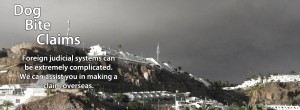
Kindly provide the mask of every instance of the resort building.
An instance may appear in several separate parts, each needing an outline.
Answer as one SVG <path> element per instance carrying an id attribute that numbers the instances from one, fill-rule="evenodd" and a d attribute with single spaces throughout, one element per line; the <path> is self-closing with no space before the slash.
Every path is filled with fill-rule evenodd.
<path id="1" fill-rule="evenodd" d="M 202 99 L 195 97 L 188 97 L 183 100 L 182 98 L 179 100 L 175 100 L 175 105 L 173 107 L 174 109 L 179 110 L 186 110 L 186 108 L 189 108 L 193 106 L 197 108 L 198 109 L 200 109 L 203 105 L 203 103 L 205 107 L 210 106 L 216 108 L 218 108 L 222 110 L 226 110 L 228 107 L 227 105 L 223 105 L 223 104 L 215 100 L 208 99 L 204 98 L 206 99 Z"/>
<path id="2" fill-rule="evenodd" d="M 297 106 L 290 105 L 292 106 L 284 105 L 267 105 L 265 106 L 269 109 L 278 110 L 300 110 L 300 106 L 297 105 Z"/>
<path id="3" fill-rule="evenodd" d="M 24 103 L 28 102 L 30 98 L 35 97 L 43 97 L 47 96 L 46 90 L 44 87 L 44 85 L 48 83 L 57 84 L 65 84 L 65 80 L 47 80 L 39 79 L 36 83 L 24 84 L 16 84 L 0 85 L 0 104 L 2 104 L 4 100 L 5 101 L 11 101 L 14 105 L 15 106 L 11 108 L 13 108 L 23 103 Z"/>
<path id="4" fill-rule="evenodd" d="M 106 51 L 103 50 L 102 47 L 101 48 L 99 44 L 97 45 L 89 47 L 91 48 L 88 54 L 88 56 L 102 56 L 106 55 Z"/>
<path id="5" fill-rule="evenodd" d="M 260 83 L 265 84 L 265 83 L 274 82 L 299 82 L 300 80 L 300 75 L 271 75 L 268 77 L 259 77 L 256 79 L 252 79 L 245 81 L 240 85 L 238 85 L 234 87 L 225 87 L 222 89 L 226 90 L 243 89 L 247 89 L 251 87 L 255 86 Z"/>

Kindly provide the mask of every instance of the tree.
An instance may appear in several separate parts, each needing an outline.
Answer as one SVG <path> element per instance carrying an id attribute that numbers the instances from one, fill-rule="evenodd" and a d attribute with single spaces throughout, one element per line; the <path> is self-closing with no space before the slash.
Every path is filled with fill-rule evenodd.
<path id="1" fill-rule="evenodd" d="M 118 46 L 120 52 L 122 48 L 122 45 L 120 44 Z"/>
<path id="2" fill-rule="evenodd" d="M 243 106 L 240 108 L 243 110 L 267 110 L 267 107 L 262 103 L 255 104 L 254 102 L 254 104 L 248 103 L 248 104 L 245 102 L 243 102 Z"/>
<path id="3" fill-rule="evenodd" d="M 251 106 L 244 101 L 243 102 L 243 106 L 241 106 L 241 109 L 244 110 L 252 110 Z"/>
<path id="4" fill-rule="evenodd" d="M 253 75 L 252 74 L 251 79 L 257 79 L 259 77 L 257 75 Z"/>
<path id="5" fill-rule="evenodd" d="M 267 107 L 262 103 L 258 103 L 257 105 L 257 109 L 260 110 L 267 110 Z"/>
<path id="6" fill-rule="evenodd" d="M 229 106 L 229 110 L 241 110 L 241 107 L 236 104 L 237 103 L 233 103 Z"/>
<path id="7" fill-rule="evenodd" d="M 260 76 L 260 83 L 264 84 L 263 83 L 264 79 L 264 76 Z"/>
<path id="8" fill-rule="evenodd" d="M 113 96 L 113 99 L 117 102 L 128 102 L 129 100 L 128 96 L 120 93 L 116 94 L 118 95 Z"/>
<path id="9" fill-rule="evenodd" d="M 128 104 L 128 106 L 129 110 L 139 110 L 140 106 L 139 108 L 139 103 L 137 102 L 130 101 Z"/>
<path id="10" fill-rule="evenodd" d="M 194 105 L 193 105 L 188 108 L 191 110 L 198 110 L 196 106 Z"/>
<path id="11" fill-rule="evenodd" d="M 205 102 L 207 101 L 205 99 L 204 101 L 199 109 L 200 110 L 213 110 L 217 109 L 215 104 L 211 105 L 209 105 Z"/>
<path id="12" fill-rule="evenodd" d="M 77 49 L 74 54 L 76 55 L 74 56 L 86 56 L 86 53 L 85 52 L 78 49 Z"/>
<path id="13" fill-rule="evenodd" d="M 178 66 L 178 70 L 181 71 L 182 69 L 182 67 L 180 66 Z"/>
<path id="14" fill-rule="evenodd" d="M 3 110 L 3 106 L 4 105 L 0 104 L 0 110 Z"/>
<path id="15" fill-rule="evenodd" d="M 223 87 L 229 87 L 230 85 L 229 80 L 228 82 L 227 80 L 223 82 Z"/>
<path id="16" fill-rule="evenodd" d="M 165 63 L 171 64 L 171 62 L 169 60 Z"/>
<path id="17" fill-rule="evenodd" d="M 55 89 L 51 88 L 46 88 L 45 92 L 47 93 L 47 97 L 48 96 L 51 94 L 55 94 L 57 92 L 53 90 Z"/>
<path id="18" fill-rule="evenodd" d="M 7 108 L 5 109 L 8 110 L 9 106 L 10 107 L 15 105 L 10 101 L 5 100 L 2 105 L 2 106 Z"/>
<path id="19" fill-rule="evenodd" d="M 293 70 L 288 73 L 293 75 L 297 73 Z"/>

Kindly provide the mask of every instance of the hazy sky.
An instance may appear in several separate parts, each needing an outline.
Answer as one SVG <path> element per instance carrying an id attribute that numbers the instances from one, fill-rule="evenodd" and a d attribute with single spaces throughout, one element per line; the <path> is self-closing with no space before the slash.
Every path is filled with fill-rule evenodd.
<path id="1" fill-rule="evenodd" d="M 161 61 L 168 61 L 177 66 L 181 65 L 184 70 L 201 77 L 213 80 L 228 80 L 231 82 L 240 82 L 254 74 L 272 72 L 282 72 L 286 73 L 292 70 L 300 71 L 300 53 L 299 49 L 300 45 L 300 0 L 147 0 L 89 0 L 89 2 L 81 0 L 0 0 L 0 6 L 1 22 L 0 29 L 0 48 L 9 47 L 14 44 L 25 42 L 34 42 L 39 33 L 49 33 L 52 37 L 59 33 L 66 35 L 67 25 L 67 21 L 70 16 L 71 20 L 71 35 L 76 36 L 80 36 L 82 42 L 85 42 L 86 47 L 97 44 L 108 46 L 116 49 L 119 44 L 123 44 L 123 50 L 139 55 L 155 58 L 156 46 L 158 42 L 160 43 L 161 57 Z M 25 31 L 25 19 L 33 19 L 33 16 L 14 16 L 14 4 L 21 4 L 25 7 L 41 7 L 42 14 L 39 20 L 51 22 L 51 31 Z"/>

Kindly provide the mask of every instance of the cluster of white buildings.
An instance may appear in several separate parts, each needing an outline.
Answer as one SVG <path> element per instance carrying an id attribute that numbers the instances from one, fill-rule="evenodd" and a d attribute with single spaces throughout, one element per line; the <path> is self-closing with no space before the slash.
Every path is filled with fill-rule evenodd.
<path id="1" fill-rule="evenodd" d="M 193 106 L 199 109 L 200 108 L 201 108 L 204 103 L 205 105 L 205 107 L 210 106 L 215 107 L 213 108 L 218 108 L 222 110 L 228 110 L 229 108 L 229 106 L 227 105 L 225 105 L 215 100 L 207 99 L 202 99 L 195 97 L 188 97 L 184 100 L 176 100 L 174 105 L 173 108 L 177 110 L 185 110 L 187 108 L 191 108 L 189 107 Z M 300 110 L 300 106 L 296 105 L 265 105 L 267 109 L 282 110 Z"/>
<path id="2" fill-rule="evenodd" d="M 97 55 L 101 56 L 105 56 L 106 55 L 106 51 L 102 50 L 102 46 L 101 48 L 100 45 L 98 45 L 90 47 L 91 49 L 89 53 L 88 52 L 88 56 L 99 56 Z"/>
<path id="3" fill-rule="evenodd" d="M 17 84 L 13 85 L 2 85 L 0 88 L 0 101 L 1 105 L 4 101 L 10 101 L 16 106 L 23 103 L 27 102 L 29 98 L 31 98 L 33 96 L 46 96 L 45 89 L 43 88 L 39 88 L 25 87 L 28 85 L 24 85 Z"/>
<path id="4" fill-rule="evenodd" d="M 46 90 L 44 87 L 44 85 L 48 83 L 57 84 L 65 84 L 65 81 L 63 80 L 45 80 L 39 79 L 36 83 L 24 84 L 16 84 L 0 85 L 0 104 L 1 104 L 5 101 L 10 101 L 15 105 L 9 109 L 13 109 L 17 106 L 21 104 L 26 103 L 28 102 L 30 98 L 35 97 L 43 97 L 47 96 Z"/>
<path id="5" fill-rule="evenodd" d="M 222 89 L 227 90 L 244 89 L 247 89 L 251 87 L 255 86 L 260 83 L 265 84 L 265 83 L 274 82 L 296 82 L 300 81 L 300 75 L 271 75 L 270 77 L 262 76 L 264 77 L 259 77 L 256 79 L 252 79 L 245 81 L 240 85 L 238 85 L 234 87 L 225 87 Z"/>
<path id="6" fill-rule="evenodd" d="M 131 92 L 123 93 L 123 94 L 128 96 L 128 98 L 132 101 L 137 101 L 150 100 L 165 99 L 170 99 L 174 98 L 175 94 L 170 92 L 164 91 L 145 91 L 143 92 Z"/>
<path id="7" fill-rule="evenodd" d="M 202 99 L 195 97 L 188 97 L 186 98 L 184 99 L 186 100 L 175 100 L 175 105 L 173 106 L 172 107 L 177 110 L 186 110 L 186 108 L 189 108 L 193 106 L 197 108 L 197 109 L 201 108 L 203 104 L 205 104 L 204 106 L 206 107 L 210 106 L 214 108 L 218 108 L 222 110 L 226 110 L 228 107 L 228 106 L 221 103 L 215 100 L 208 99 L 204 98 L 206 99 Z"/>
<path id="8" fill-rule="evenodd" d="M 140 92 L 126 92 L 121 94 L 125 95 L 128 96 L 128 97 L 130 101 L 144 101 L 148 100 L 149 101 L 153 100 L 168 99 L 173 99 L 175 97 L 175 93 L 170 92 L 166 91 L 142 91 Z M 99 92 L 95 95 L 98 96 L 99 96 L 100 99 L 109 99 L 114 98 L 112 97 L 116 95 L 120 93 L 109 93 L 103 92 Z M 188 91 L 186 94 L 190 94 Z"/>
<path id="9" fill-rule="evenodd" d="M 229 107 L 215 100 L 209 99 L 201 99 L 197 97 L 189 97 L 190 93 L 190 92 L 179 93 L 177 92 L 175 93 L 167 91 L 143 91 L 141 92 L 131 92 L 121 93 L 124 95 L 128 96 L 129 100 L 131 101 L 135 101 L 142 102 L 147 101 L 166 100 L 174 100 L 174 103 L 172 107 L 173 108 L 177 110 L 184 110 L 193 106 L 199 109 L 200 108 L 201 108 L 204 103 L 207 108 L 207 106 L 211 106 L 215 108 L 220 108 L 221 110 L 225 110 Z M 101 92 L 97 92 L 99 93 L 95 95 L 100 97 L 100 99 L 108 99 L 118 94 L 119 93 L 108 94 L 110 93 Z"/>
<path id="10" fill-rule="evenodd" d="M 153 58 L 146 58 L 141 56 L 130 54 L 132 53 L 126 52 L 113 50 L 109 48 L 102 47 L 99 45 L 94 45 L 96 46 L 91 46 L 90 49 L 89 53 L 86 55 L 91 56 L 101 56 L 105 55 L 115 57 L 122 60 L 130 61 L 140 63 L 148 64 L 152 66 L 158 67 L 160 69 L 164 69 L 172 73 L 174 73 L 178 72 L 182 73 L 183 71 L 176 70 L 174 67 L 167 63 L 164 63 L 160 64 L 159 61 L 158 61 Z"/>
<path id="11" fill-rule="evenodd" d="M 290 105 L 292 106 L 286 105 L 267 105 L 265 106 L 269 109 L 280 110 L 300 110 L 300 106 L 297 105 L 297 106 Z"/>
<path id="12" fill-rule="evenodd" d="M 177 68 L 167 63 L 161 63 L 161 64 L 156 60 L 153 58 L 147 58 L 140 56 L 134 55 L 128 52 L 119 51 L 113 50 L 109 48 L 106 48 L 102 47 L 98 44 L 99 45 L 92 46 L 91 45 L 90 50 L 88 54 L 87 55 L 92 57 L 95 56 L 110 56 L 115 57 L 122 60 L 134 62 L 148 64 L 154 67 L 156 67 L 160 69 L 164 69 L 172 73 L 184 73 L 184 71 Z M 189 74 L 191 78 L 192 78 L 202 83 L 207 87 L 209 87 L 211 84 L 205 80 L 199 77 L 197 77 L 191 74 Z M 159 50 L 157 54 L 158 56 L 159 52 Z"/>

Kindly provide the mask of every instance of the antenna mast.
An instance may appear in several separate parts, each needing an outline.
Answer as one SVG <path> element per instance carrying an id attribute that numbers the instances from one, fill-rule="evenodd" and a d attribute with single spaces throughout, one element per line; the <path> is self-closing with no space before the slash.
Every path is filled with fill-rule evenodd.
<path id="1" fill-rule="evenodd" d="M 67 33 L 67 37 L 69 37 L 70 31 L 70 18 L 69 16 L 68 23 L 68 28 Z M 67 45 L 68 47 L 68 43 L 67 41 Z"/>
<path id="2" fill-rule="evenodd" d="M 68 20 L 68 28 L 67 33 L 67 37 L 69 37 L 70 31 L 70 17 Z"/>
<path id="3" fill-rule="evenodd" d="M 159 53 L 160 55 L 159 43 L 158 43 L 156 51 L 157 57 L 157 62 L 159 62 Z"/>

